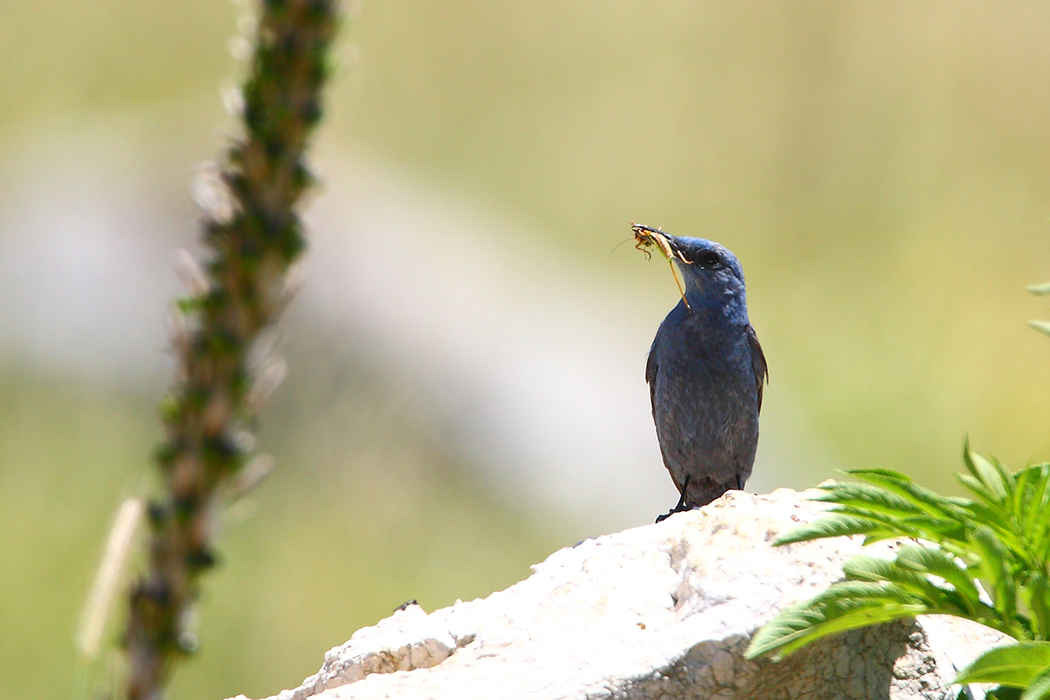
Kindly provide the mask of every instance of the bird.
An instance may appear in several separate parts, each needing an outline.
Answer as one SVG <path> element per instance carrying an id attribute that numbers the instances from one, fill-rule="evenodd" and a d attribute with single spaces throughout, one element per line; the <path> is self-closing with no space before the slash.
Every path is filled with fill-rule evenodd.
<path id="1" fill-rule="evenodd" d="M 657 519 L 657 523 L 675 513 L 706 505 L 731 489 L 742 490 L 751 473 L 756 452 L 764 384 L 769 380 L 766 358 L 748 316 L 744 275 L 738 258 L 721 244 L 701 238 L 677 237 L 647 226 L 633 225 L 639 249 L 655 244 L 669 258 L 685 280 L 681 299 L 659 326 L 647 359 L 645 377 L 649 387 L 653 417 L 663 461 L 680 495 L 677 505 Z"/>

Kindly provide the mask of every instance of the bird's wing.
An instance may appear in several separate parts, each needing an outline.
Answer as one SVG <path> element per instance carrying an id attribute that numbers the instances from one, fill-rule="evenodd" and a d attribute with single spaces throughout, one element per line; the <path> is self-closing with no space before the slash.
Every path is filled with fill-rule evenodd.
<path id="1" fill-rule="evenodd" d="M 752 366 L 756 381 L 758 401 L 758 408 L 761 409 L 763 394 L 763 385 L 768 382 L 768 374 L 767 363 L 756 333 L 753 327 L 749 325 L 747 332 L 748 342 L 751 350 L 752 362 Z"/>
<path id="2" fill-rule="evenodd" d="M 658 369 L 658 363 L 656 358 L 659 335 L 654 339 L 648 356 L 645 371 L 645 379 L 649 386 L 650 392 L 651 405 L 655 412 L 655 394 L 656 380 Z"/>

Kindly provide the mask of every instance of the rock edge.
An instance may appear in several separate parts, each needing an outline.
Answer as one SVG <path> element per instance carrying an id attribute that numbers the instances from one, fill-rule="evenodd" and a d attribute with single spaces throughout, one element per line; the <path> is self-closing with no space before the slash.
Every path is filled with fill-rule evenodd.
<path id="1" fill-rule="evenodd" d="M 742 656 L 754 632 L 783 608 L 809 598 L 841 578 L 843 562 L 861 550 L 860 538 L 839 538 L 773 548 L 775 537 L 818 516 L 824 506 L 783 488 L 765 496 L 733 491 L 703 509 L 674 515 L 662 523 L 595 538 L 554 553 L 525 580 L 485 598 L 461 603 L 427 614 L 415 604 L 355 633 L 348 642 L 329 651 L 318 674 L 268 700 L 336 700 L 386 698 L 553 700 L 563 698 L 766 700 L 914 699 L 955 700 L 960 689 L 949 685 L 957 670 L 1005 637 L 971 622 L 937 616 L 879 626 L 826 639 L 776 663 L 766 659 L 747 661 Z M 894 542 L 868 547 L 869 553 L 888 552 Z M 980 687 L 967 688 L 972 698 L 983 698 Z"/>

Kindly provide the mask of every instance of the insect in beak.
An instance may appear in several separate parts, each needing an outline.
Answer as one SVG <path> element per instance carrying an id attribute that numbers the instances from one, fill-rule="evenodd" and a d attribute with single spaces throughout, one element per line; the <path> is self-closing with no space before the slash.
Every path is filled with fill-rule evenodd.
<path id="1" fill-rule="evenodd" d="M 684 288 L 675 268 L 674 263 L 675 258 L 685 264 L 692 264 L 680 251 L 671 236 L 660 229 L 631 222 L 631 226 L 636 243 L 635 248 L 643 252 L 647 260 L 651 260 L 651 253 L 648 249 L 655 245 L 668 261 L 683 302 L 687 308 L 691 308 L 684 294 Z"/>

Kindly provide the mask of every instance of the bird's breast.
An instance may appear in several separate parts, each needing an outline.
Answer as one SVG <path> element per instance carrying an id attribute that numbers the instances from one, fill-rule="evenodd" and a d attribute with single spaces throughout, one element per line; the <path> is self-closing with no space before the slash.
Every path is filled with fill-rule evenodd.
<path id="1" fill-rule="evenodd" d="M 719 327 L 686 318 L 677 323 L 665 323 L 659 330 L 654 348 L 659 369 L 654 390 L 670 399 L 687 400 L 691 403 L 698 401 L 713 408 L 718 405 L 753 405 L 757 413 L 757 393 L 747 327 Z"/>

